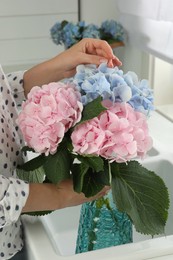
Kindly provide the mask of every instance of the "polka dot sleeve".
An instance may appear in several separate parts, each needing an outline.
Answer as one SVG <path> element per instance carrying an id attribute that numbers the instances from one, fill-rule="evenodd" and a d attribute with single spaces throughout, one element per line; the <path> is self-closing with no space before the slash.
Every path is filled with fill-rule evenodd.
<path id="1" fill-rule="evenodd" d="M 2 185 L 2 189 L 0 189 L 0 227 L 3 227 L 15 222 L 18 220 L 22 210 L 26 202 L 29 192 L 29 185 L 23 181 L 21 180 L 10 177 L 8 178 L 2 175 L 0 175 L 0 184 Z"/>
<path id="2" fill-rule="evenodd" d="M 14 72 L 6 75 L 12 92 L 12 94 L 16 102 L 17 106 L 20 106 L 23 100 L 25 100 L 23 84 L 23 79 L 24 71 L 17 71 L 19 72 Z"/>

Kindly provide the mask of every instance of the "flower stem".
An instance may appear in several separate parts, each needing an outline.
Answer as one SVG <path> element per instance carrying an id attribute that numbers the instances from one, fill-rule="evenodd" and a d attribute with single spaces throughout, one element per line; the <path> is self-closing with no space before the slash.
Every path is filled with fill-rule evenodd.
<path id="1" fill-rule="evenodd" d="M 110 162 L 108 160 L 108 164 L 109 176 L 109 183 L 111 184 L 112 179 L 111 170 Z"/>

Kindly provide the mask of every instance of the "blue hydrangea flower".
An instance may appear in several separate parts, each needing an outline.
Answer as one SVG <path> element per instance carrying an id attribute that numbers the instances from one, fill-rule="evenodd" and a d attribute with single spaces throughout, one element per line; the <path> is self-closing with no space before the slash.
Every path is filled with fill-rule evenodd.
<path id="1" fill-rule="evenodd" d="M 120 24 L 113 20 L 106 20 L 106 21 L 102 23 L 101 27 L 98 26 L 93 24 L 88 24 L 88 25 L 83 21 L 77 22 L 76 24 L 65 20 L 60 23 L 58 21 L 50 30 L 51 37 L 54 43 L 58 45 L 63 43 L 66 49 L 70 47 L 79 41 L 84 38 L 97 38 L 105 40 L 109 42 L 109 43 L 117 41 L 124 41 L 124 30 L 122 26 Z"/>
<path id="2" fill-rule="evenodd" d="M 77 24 L 79 27 L 81 29 L 86 27 L 85 21 L 79 21 Z"/>
<path id="3" fill-rule="evenodd" d="M 63 42 L 65 46 L 65 48 L 69 48 L 70 47 L 76 43 L 78 42 L 81 37 L 80 31 L 78 25 L 76 25 L 72 23 L 68 23 L 63 27 L 62 32 Z"/>
<path id="4" fill-rule="evenodd" d="M 84 105 L 90 102 L 99 96 L 101 96 L 103 100 L 109 99 L 113 102 L 126 102 L 130 104 L 134 109 L 148 115 L 150 111 L 154 109 L 153 102 L 153 92 L 149 86 L 147 80 L 143 80 L 139 81 L 137 75 L 133 72 L 129 72 L 124 75 L 123 71 L 118 69 L 118 67 L 112 68 L 108 68 L 106 64 L 102 63 L 98 68 L 94 65 L 79 65 L 77 68 L 77 72 L 72 80 L 76 85 L 82 96 L 82 101 Z"/>
<path id="5" fill-rule="evenodd" d="M 121 24 L 113 20 L 108 20 L 104 21 L 101 25 L 101 29 L 103 33 L 103 34 L 107 35 L 104 37 L 108 38 L 113 39 L 120 41 L 124 41 L 124 29 Z"/>
<path id="6" fill-rule="evenodd" d="M 137 75 L 133 72 L 130 71 L 124 75 L 124 78 L 128 85 L 131 87 L 132 91 L 132 97 L 129 102 L 133 107 L 142 112 L 143 108 L 145 111 L 150 110 L 154 110 L 153 101 L 154 103 L 153 93 L 152 89 L 149 87 L 149 83 L 148 81 L 144 79 L 140 81 L 138 79 Z"/>
<path id="7" fill-rule="evenodd" d="M 82 35 L 83 38 L 100 38 L 100 34 L 98 26 L 97 26 L 93 24 L 90 24 L 84 28 Z"/>
<path id="8" fill-rule="evenodd" d="M 54 25 L 50 30 L 51 37 L 54 43 L 58 45 L 61 44 L 59 45 L 63 44 L 63 40 L 61 28 L 61 23 L 58 22 L 54 24 Z"/>

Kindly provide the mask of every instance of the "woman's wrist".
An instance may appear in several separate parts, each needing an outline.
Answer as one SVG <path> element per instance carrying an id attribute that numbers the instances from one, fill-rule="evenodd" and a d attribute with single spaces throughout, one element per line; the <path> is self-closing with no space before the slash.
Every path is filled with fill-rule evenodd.
<path id="1" fill-rule="evenodd" d="M 62 208 L 62 198 L 59 196 L 58 195 L 59 192 L 56 185 L 47 183 L 31 183 L 33 184 L 29 184 L 29 195 L 25 205 L 23 208 L 22 213 L 30 212 L 55 210 L 61 208 Z"/>
<path id="2" fill-rule="evenodd" d="M 57 56 L 53 58 L 40 64 L 35 66 L 28 70 L 24 73 L 24 87 L 25 95 L 26 97 L 32 87 L 37 86 L 41 86 L 45 84 L 47 84 L 51 82 L 56 82 L 62 79 L 63 77 L 63 69 L 60 65 L 61 63 L 58 56 Z"/>

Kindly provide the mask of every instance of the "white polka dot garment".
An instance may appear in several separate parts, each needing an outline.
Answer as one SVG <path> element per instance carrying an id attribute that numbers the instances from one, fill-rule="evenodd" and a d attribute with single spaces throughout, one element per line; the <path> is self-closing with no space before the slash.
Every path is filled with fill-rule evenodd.
<path id="1" fill-rule="evenodd" d="M 16 178 L 15 173 L 15 169 L 18 164 L 22 163 L 22 156 L 20 150 L 23 145 L 22 137 L 20 136 L 20 132 L 15 122 L 17 117 L 17 106 L 24 100 L 23 79 L 23 72 L 16 72 L 5 76 L 2 69 L 0 65 L 0 259 L 9 259 L 23 247 L 22 232 L 22 225 L 20 219 L 21 211 L 26 202 L 28 196 L 29 190 L 29 185 L 23 181 Z"/>

